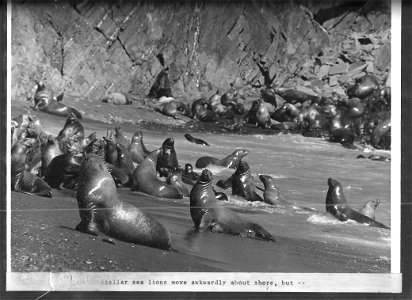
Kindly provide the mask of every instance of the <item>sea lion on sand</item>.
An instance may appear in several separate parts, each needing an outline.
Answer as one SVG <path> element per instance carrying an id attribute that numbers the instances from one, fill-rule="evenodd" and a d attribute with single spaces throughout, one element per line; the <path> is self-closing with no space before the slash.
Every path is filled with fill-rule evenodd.
<path id="1" fill-rule="evenodd" d="M 133 181 L 131 191 L 139 191 L 143 193 L 162 198 L 177 199 L 183 199 L 183 193 L 177 188 L 174 185 L 168 184 L 157 177 L 156 167 L 159 153 L 162 151 L 159 149 L 154 151 L 142 161 L 142 162 L 135 170 L 133 174 Z"/>
<path id="2" fill-rule="evenodd" d="M 211 146 L 208 143 L 201 139 L 196 138 L 190 135 L 190 134 L 186 134 L 184 135 L 187 140 L 193 143 L 202 145 L 207 146 Z"/>
<path id="3" fill-rule="evenodd" d="M 172 138 L 167 138 L 163 143 L 157 158 L 156 170 L 158 171 L 161 177 L 167 177 L 174 169 L 179 168 L 179 166 L 176 152 L 174 146 L 174 139 Z"/>
<path id="4" fill-rule="evenodd" d="M 256 193 L 256 188 L 251 174 L 251 170 L 247 162 L 243 161 L 240 161 L 238 166 L 236 170 L 233 175 L 232 186 L 232 195 L 240 196 L 244 198 L 249 201 L 259 201 L 264 202 L 261 196 Z"/>
<path id="5" fill-rule="evenodd" d="M 360 213 L 374 220 L 375 220 L 375 213 L 377 208 L 380 203 L 380 199 L 374 199 L 376 200 L 371 200 L 366 202 L 363 207 L 359 210 L 359 214 Z"/>
<path id="6" fill-rule="evenodd" d="M 128 99 L 125 95 L 119 92 L 113 92 L 115 93 L 111 93 L 108 95 L 103 97 L 101 100 L 104 103 L 110 103 L 114 105 L 128 105 L 132 104 L 132 101 Z"/>
<path id="7" fill-rule="evenodd" d="M 47 94 L 42 94 L 45 90 L 45 84 L 39 83 L 36 91 L 34 97 L 34 104 L 35 102 L 34 110 L 40 110 L 54 115 L 66 117 L 71 113 L 74 113 L 78 118 L 82 118 L 82 115 L 75 109 L 67 106 L 52 98 Z"/>
<path id="8" fill-rule="evenodd" d="M 166 250 L 169 250 L 171 246 L 171 239 L 170 234 L 166 227 L 150 216 L 140 210 L 135 206 L 120 200 L 113 179 L 107 170 L 104 162 L 99 156 L 92 154 L 86 154 L 82 163 L 79 175 L 79 185 L 77 191 L 77 199 L 81 221 L 76 227 L 76 230 L 94 235 L 98 235 L 99 231 L 109 236 L 123 241 Z"/>
<path id="9" fill-rule="evenodd" d="M 212 174 L 208 169 L 204 169 L 199 179 L 192 189 L 190 195 L 190 213 L 196 229 L 203 229 L 218 233 L 224 233 L 241 236 L 242 237 L 251 238 L 275 242 L 275 238 L 261 226 L 242 218 L 227 208 L 220 206 L 217 202 L 215 194 L 212 188 L 212 182 L 213 178 Z"/>
<path id="10" fill-rule="evenodd" d="M 348 204 L 345 195 L 344 196 L 342 185 L 338 181 L 328 177 L 328 185 L 329 187 L 326 198 L 326 211 L 330 213 L 342 222 L 350 219 L 362 224 L 379 228 L 390 229 L 389 227 L 370 218 L 352 209 Z"/>
<path id="11" fill-rule="evenodd" d="M 222 159 L 218 159 L 213 157 L 207 156 L 199 158 L 196 162 L 195 166 L 198 168 L 204 168 L 211 164 L 213 165 L 222 166 L 222 167 L 235 169 L 238 166 L 241 159 L 249 153 L 249 151 L 244 149 L 237 149 L 231 154 Z"/>
<path id="12" fill-rule="evenodd" d="M 132 159 L 136 164 L 140 164 L 144 159 L 144 158 L 148 156 L 151 152 L 147 150 L 143 142 L 143 135 L 141 131 L 136 131 L 132 138 L 132 141 L 128 149 Z"/>

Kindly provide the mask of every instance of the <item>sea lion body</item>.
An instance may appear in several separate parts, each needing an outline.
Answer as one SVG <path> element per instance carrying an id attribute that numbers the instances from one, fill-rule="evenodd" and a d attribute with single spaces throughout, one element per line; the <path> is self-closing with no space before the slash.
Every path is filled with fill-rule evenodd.
<path id="1" fill-rule="evenodd" d="M 122 129 L 119 125 L 116 125 L 115 128 L 115 135 L 114 135 L 116 142 L 120 144 L 123 148 L 128 148 L 130 144 L 130 140 L 126 137 Z"/>
<path id="2" fill-rule="evenodd" d="M 264 201 L 261 196 L 256 193 L 256 188 L 251 174 L 251 170 L 247 162 L 243 161 L 240 161 L 238 167 L 233 175 L 232 186 L 232 195 L 240 196 L 251 202 L 255 201 L 259 201 L 263 202 Z"/>
<path id="3" fill-rule="evenodd" d="M 373 147 L 378 148 L 388 148 L 388 146 L 381 142 L 384 141 L 384 136 L 390 136 L 391 128 L 391 118 L 389 118 L 384 121 L 380 123 L 372 130 L 371 139 L 371 143 Z"/>
<path id="4" fill-rule="evenodd" d="M 374 76 L 370 75 L 364 75 L 356 80 L 356 84 L 351 87 L 347 90 L 347 93 L 349 97 L 355 97 L 360 99 L 364 99 L 369 96 L 375 91 L 379 89 L 379 85 L 378 81 Z"/>
<path id="5" fill-rule="evenodd" d="M 348 204 L 345 195 L 344 196 L 342 185 L 336 180 L 329 178 L 328 181 L 328 186 L 329 186 L 326 198 L 326 211 L 330 213 L 342 222 L 350 219 L 362 224 L 379 228 L 390 229 L 389 227 L 370 218 L 352 209 Z"/>
<path id="6" fill-rule="evenodd" d="M 167 138 L 163 143 L 157 158 L 156 170 L 158 171 L 161 177 L 166 177 L 175 169 L 179 168 L 179 166 L 176 152 L 174 146 L 174 139 L 172 138 Z"/>
<path id="7" fill-rule="evenodd" d="M 139 191 L 143 193 L 157 197 L 164 198 L 175 199 L 179 199 L 183 198 L 183 193 L 177 188 L 174 185 L 168 184 L 157 177 L 156 166 L 159 153 L 161 150 L 159 149 L 154 151 L 142 161 L 140 165 L 134 170 L 133 176 L 132 191 Z"/>
<path id="8" fill-rule="evenodd" d="M 77 199 L 81 221 L 77 226 L 75 230 L 95 235 L 101 232 L 109 236 L 123 241 L 166 250 L 169 250 L 171 246 L 171 239 L 170 234 L 166 227 L 147 214 L 138 209 L 136 206 L 121 201 L 118 197 L 116 187 L 111 176 L 107 170 L 104 161 L 97 155 L 89 154 L 84 157 L 79 175 L 79 185 L 77 191 Z"/>
<path id="9" fill-rule="evenodd" d="M 187 110 L 186 104 L 182 103 L 184 102 L 176 101 L 172 101 L 164 104 L 164 105 L 161 110 L 160 108 L 158 111 L 165 115 L 170 117 L 177 118 L 178 113 L 180 112 L 184 114 L 186 114 Z"/>
<path id="10" fill-rule="evenodd" d="M 212 187 L 212 175 L 210 171 L 206 169 L 204 169 L 198 181 L 191 190 L 190 197 L 190 212 L 195 228 L 207 230 L 214 232 L 236 235 L 243 237 L 258 239 L 275 242 L 275 238 L 261 226 L 257 224 L 244 219 L 225 207 L 220 206 L 217 202 L 215 194 Z"/>
<path id="11" fill-rule="evenodd" d="M 374 200 L 367 201 L 359 211 L 359 213 L 360 213 L 374 220 L 375 220 L 375 213 L 377 208 L 380 203 L 380 199 L 376 199 Z"/>
<path id="12" fill-rule="evenodd" d="M 314 102 L 318 102 L 319 101 L 319 97 L 312 95 L 306 93 L 295 89 L 280 88 L 276 88 L 275 87 L 274 92 L 279 95 L 285 100 L 288 102 L 293 104 L 298 102 L 301 103 L 308 101 Z"/>
<path id="13" fill-rule="evenodd" d="M 264 189 L 263 198 L 264 202 L 274 205 L 280 204 L 283 205 L 290 205 L 290 203 L 280 196 L 278 188 L 276 187 L 275 180 L 274 178 L 268 175 L 259 175 L 260 180 L 261 180 L 264 185 Z"/>
<path id="14" fill-rule="evenodd" d="M 132 104 L 132 102 L 123 94 L 119 92 L 113 92 L 115 93 L 110 93 L 110 94 L 104 97 L 103 97 L 101 101 L 104 103 L 110 103 L 114 105 L 125 105 Z"/>
<path id="15" fill-rule="evenodd" d="M 185 165 L 185 167 L 184 171 L 182 175 L 182 181 L 187 184 L 194 185 L 199 178 L 199 175 L 193 171 L 193 166 L 189 163 Z"/>
<path id="16" fill-rule="evenodd" d="M 204 168 L 211 164 L 214 165 L 221 166 L 226 168 L 230 168 L 234 169 L 238 166 L 241 159 L 249 153 L 249 151 L 244 149 L 237 149 L 231 154 L 222 159 L 218 159 L 213 157 L 206 156 L 198 159 L 195 164 L 197 168 Z"/>
<path id="17" fill-rule="evenodd" d="M 65 105 L 56 100 L 52 99 L 51 100 L 44 98 L 40 98 L 37 102 L 34 106 L 34 110 L 38 110 L 55 115 L 59 116 L 66 117 L 71 113 L 75 114 L 77 118 L 81 119 L 82 117 L 81 113 L 74 108 Z"/>
<path id="18" fill-rule="evenodd" d="M 190 193 L 191 186 L 183 182 L 182 177 L 180 170 L 176 169 L 167 179 L 166 182 L 171 185 L 176 187 L 177 189 L 181 191 L 181 192 L 184 197 L 188 197 Z"/>
<path id="19" fill-rule="evenodd" d="M 127 149 L 122 146 L 119 144 L 116 145 L 118 156 L 115 165 L 116 166 L 124 171 L 127 175 L 129 179 L 127 183 L 127 184 L 131 184 L 133 180 L 133 174 L 134 170 L 133 161 L 130 154 Z M 124 182 L 123 185 L 125 184 Z"/>
<path id="20" fill-rule="evenodd" d="M 42 151 L 41 158 L 41 173 L 43 177 L 48 167 L 48 166 L 54 157 L 58 156 L 63 154 L 63 153 L 60 148 L 58 142 L 56 138 L 50 135 L 48 138 L 48 140 L 46 148 Z"/>
<path id="21" fill-rule="evenodd" d="M 80 154 L 65 153 L 57 156 L 52 159 L 45 172 L 45 181 L 53 188 L 59 188 L 74 189 L 76 184 L 76 178 L 80 170 L 82 159 L 82 155 Z"/>
<path id="22" fill-rule="evenodd" d="M 211 146 L 208 143 L 201 139 L 196 138 L 190 135 L 190 134 L 186 134 L 184 135 L 187 140 L 193 143 L 202 145 L 207 146 Z"/>
<path id="23" fill-rule="evenodd" d="M 136 164 L 140 164 L 144 159 L 146 157 L 151 153 L 147 150 L 143 142 L 143 136 L 141 131 L 138 131 L 133 135 L 131 144 L 130 145 L 128 149 L 132 159 Z"/>

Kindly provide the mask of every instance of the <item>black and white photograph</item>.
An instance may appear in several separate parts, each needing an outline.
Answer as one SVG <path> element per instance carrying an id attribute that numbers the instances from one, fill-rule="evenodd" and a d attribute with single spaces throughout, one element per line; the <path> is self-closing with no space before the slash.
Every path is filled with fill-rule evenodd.
<path id="1" fill-rule="evenodd" d="M 207 1 L 64 1 L 56 0 L 43 2 L 13 1 L 7 3 L 8 32 L 7 133 L 7 285 L 7 291 L 166 291 L 337 292 L 402 293 L 402 278 L 400 262 L 401 98 L 400 1 L 381 0 Z"/>

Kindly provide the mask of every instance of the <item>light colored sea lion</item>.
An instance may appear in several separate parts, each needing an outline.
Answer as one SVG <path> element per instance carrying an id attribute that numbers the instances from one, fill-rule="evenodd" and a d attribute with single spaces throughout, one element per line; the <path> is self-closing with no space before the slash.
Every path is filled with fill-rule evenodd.
<path id="1" fill-rule="evenodd" d="M 140 165 L 136 168 L 133 174 L 133 181 L 131 191 L 139 191 L 143 193 L 157 197 L 163 198 L 176 199 L 183 199 L 183 193 L 177 188 L 174 185 L 168 184 L 164 181 L 160 180 L 157 176 L 156 167 L 159 153 L 162 151 L 159 149 L 154 151 L 142 161 Z"/>
<path id="2" fill-rule="evenodd" d="M 375 213 L 377 208 L 380 203 L 380 199 L 377 199 L 373 200 L 367 201 L 359 211 L 359 213 L 360 213 L 374 220 L 375 220 Z"/>
<path id="3" fill-rule="evenodd" d="M 336 180 L 329 178 L 327 182 L 329 187 L 326 198 L 326 211 L 330 213 L 342 222 L 350 219 L 362 224 L 379 228 L 390 229 L 389 227 L 370 218 L 352 209 L 348 204 L 345 195 L 344 196 L 342 185 Z"/>
<path id="4" fill-rule="evenodd" d="M 232 195 L 240 196 L 244 198 L 249 201 L 259 201 L 263 202 L 264 201 L 261 196 L 256 193 L 256 189 L 254 181 L 251 174 L 251 170 L 247 162 L 242 160 L 239 164 L 236 170 L 233 175 L 232 184 Z"/>
<path id="5" fill-rule="evenodd" d="M 279 193 L 279 191 L 276 185 L 275 180 L 274 178 L 268 175 L 259 175 L 259 179 L 261 180 L 264 185 L 264 189 L 263 198 L 266 203 L 274 205 L 280 204 L 283 205 L 291 205 L 291 203 L 284 199 Z"/>
<path id="6" fill-rule="evenodd" d="M 174 146 L 174 139 L 172 138 L 167 138 L 163 143 L 157 158 L 156 170 L 158 171 L 161 177 L 167 177 L 174 169 L 179 168 L 179 165 L 176 152 Z"/>
<path id="7" fill-rule="evenodd" d="M 142 211 L 135 206 L 120 200 L 113 179 L 107 170 L 104 162 L 99 156 L 92 154 L 86 154 L 82 163 L 79 175 L 79 183 L 77 191 L 77 199 L 81 221 L 76 227 L 76 230 L 94 235 L 98 235 L 99 231 L 109 236 L 122 241 L 168 250 L 171 248 L 171 237 L 167 228 L 152 217 Z"/>
<path id="8" fill-rule="evenodd" d="M 132 104 L 132 101 L 127 98 L 123 93 L 118 92 L 114 92 L 109 94 L 108 95 L 103 97 L 101 100 L 104 103 L 109 103 L 115 105 L 127 105 Z"/>
<path id="9" fill-rule="evenodd" d="M 274 242 L 276 241 L 272 234 L 267 231 L 261 226 L 257 224 L 240 217 L 232 211 L 224 207 L 219 205 L 212 187 L 212 182 L 213 178 L 212 174 L 208 169 L 204 169 L 199 179 L 192 189 L 190 195 L 190 213 L 196 229 L 203 229 L 218 233 L 225 233 L 243 237 L 264 240 Z"/>
<path id="10" fill-rule="evenodd" d="M 195 164 L 197 168 L 205 168 L 209 165 L 213 165 L 222 166 L 222 167 L 236 169 L 239 164 L 239 163 L 242 159 L 244 157 L 249 153 L 249 151 L 244 149 L 236 149 L 233 153 L 229 155 L 222 159 L 218 159 L 213 157 L 208 156 L 202 157 L 197 160 Z"/>

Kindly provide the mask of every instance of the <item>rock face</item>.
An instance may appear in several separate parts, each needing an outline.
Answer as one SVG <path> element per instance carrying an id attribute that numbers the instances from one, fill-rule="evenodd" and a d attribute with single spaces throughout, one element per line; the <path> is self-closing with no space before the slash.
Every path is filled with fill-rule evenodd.
<path id="1" fill-rule="evenodd" d="M 360 11 L 344 12 L 319 24 L 310 11 L 312 1 L 202 1 L 154 2 L 146 1 L 136 2 L 118 1 L 98 3 L 86 0 L 78 4 L 55 2 L 41 4 L 17 3 L 12 6 L 12 100 L 25 100 L 35 80 L 43 79 L 58 94 L 64 91 L 68 94 L 97 101 L 112 92 L 121 92 L 130 99 L 139 101 L 146 97 L 156 77 L 164 67 L 169 67 L 169 77 L 173 96 L 189 100 L 216 90 L 226 91 L 233 87 L 252 89 L 267 85 L 284 86 L 298 86 L 307 81 L 316 86 L 345 84 L 348 79 L 344 74 L 351 71 L 358 74 L 367 69 L 383 73 L 387 71 L 390 60 L 390 14 L 384 11 L 381 6 L 373 8 L 367 13 Z M 355 31 L 364 32 L 373 32 L 365 36 Z"/>

